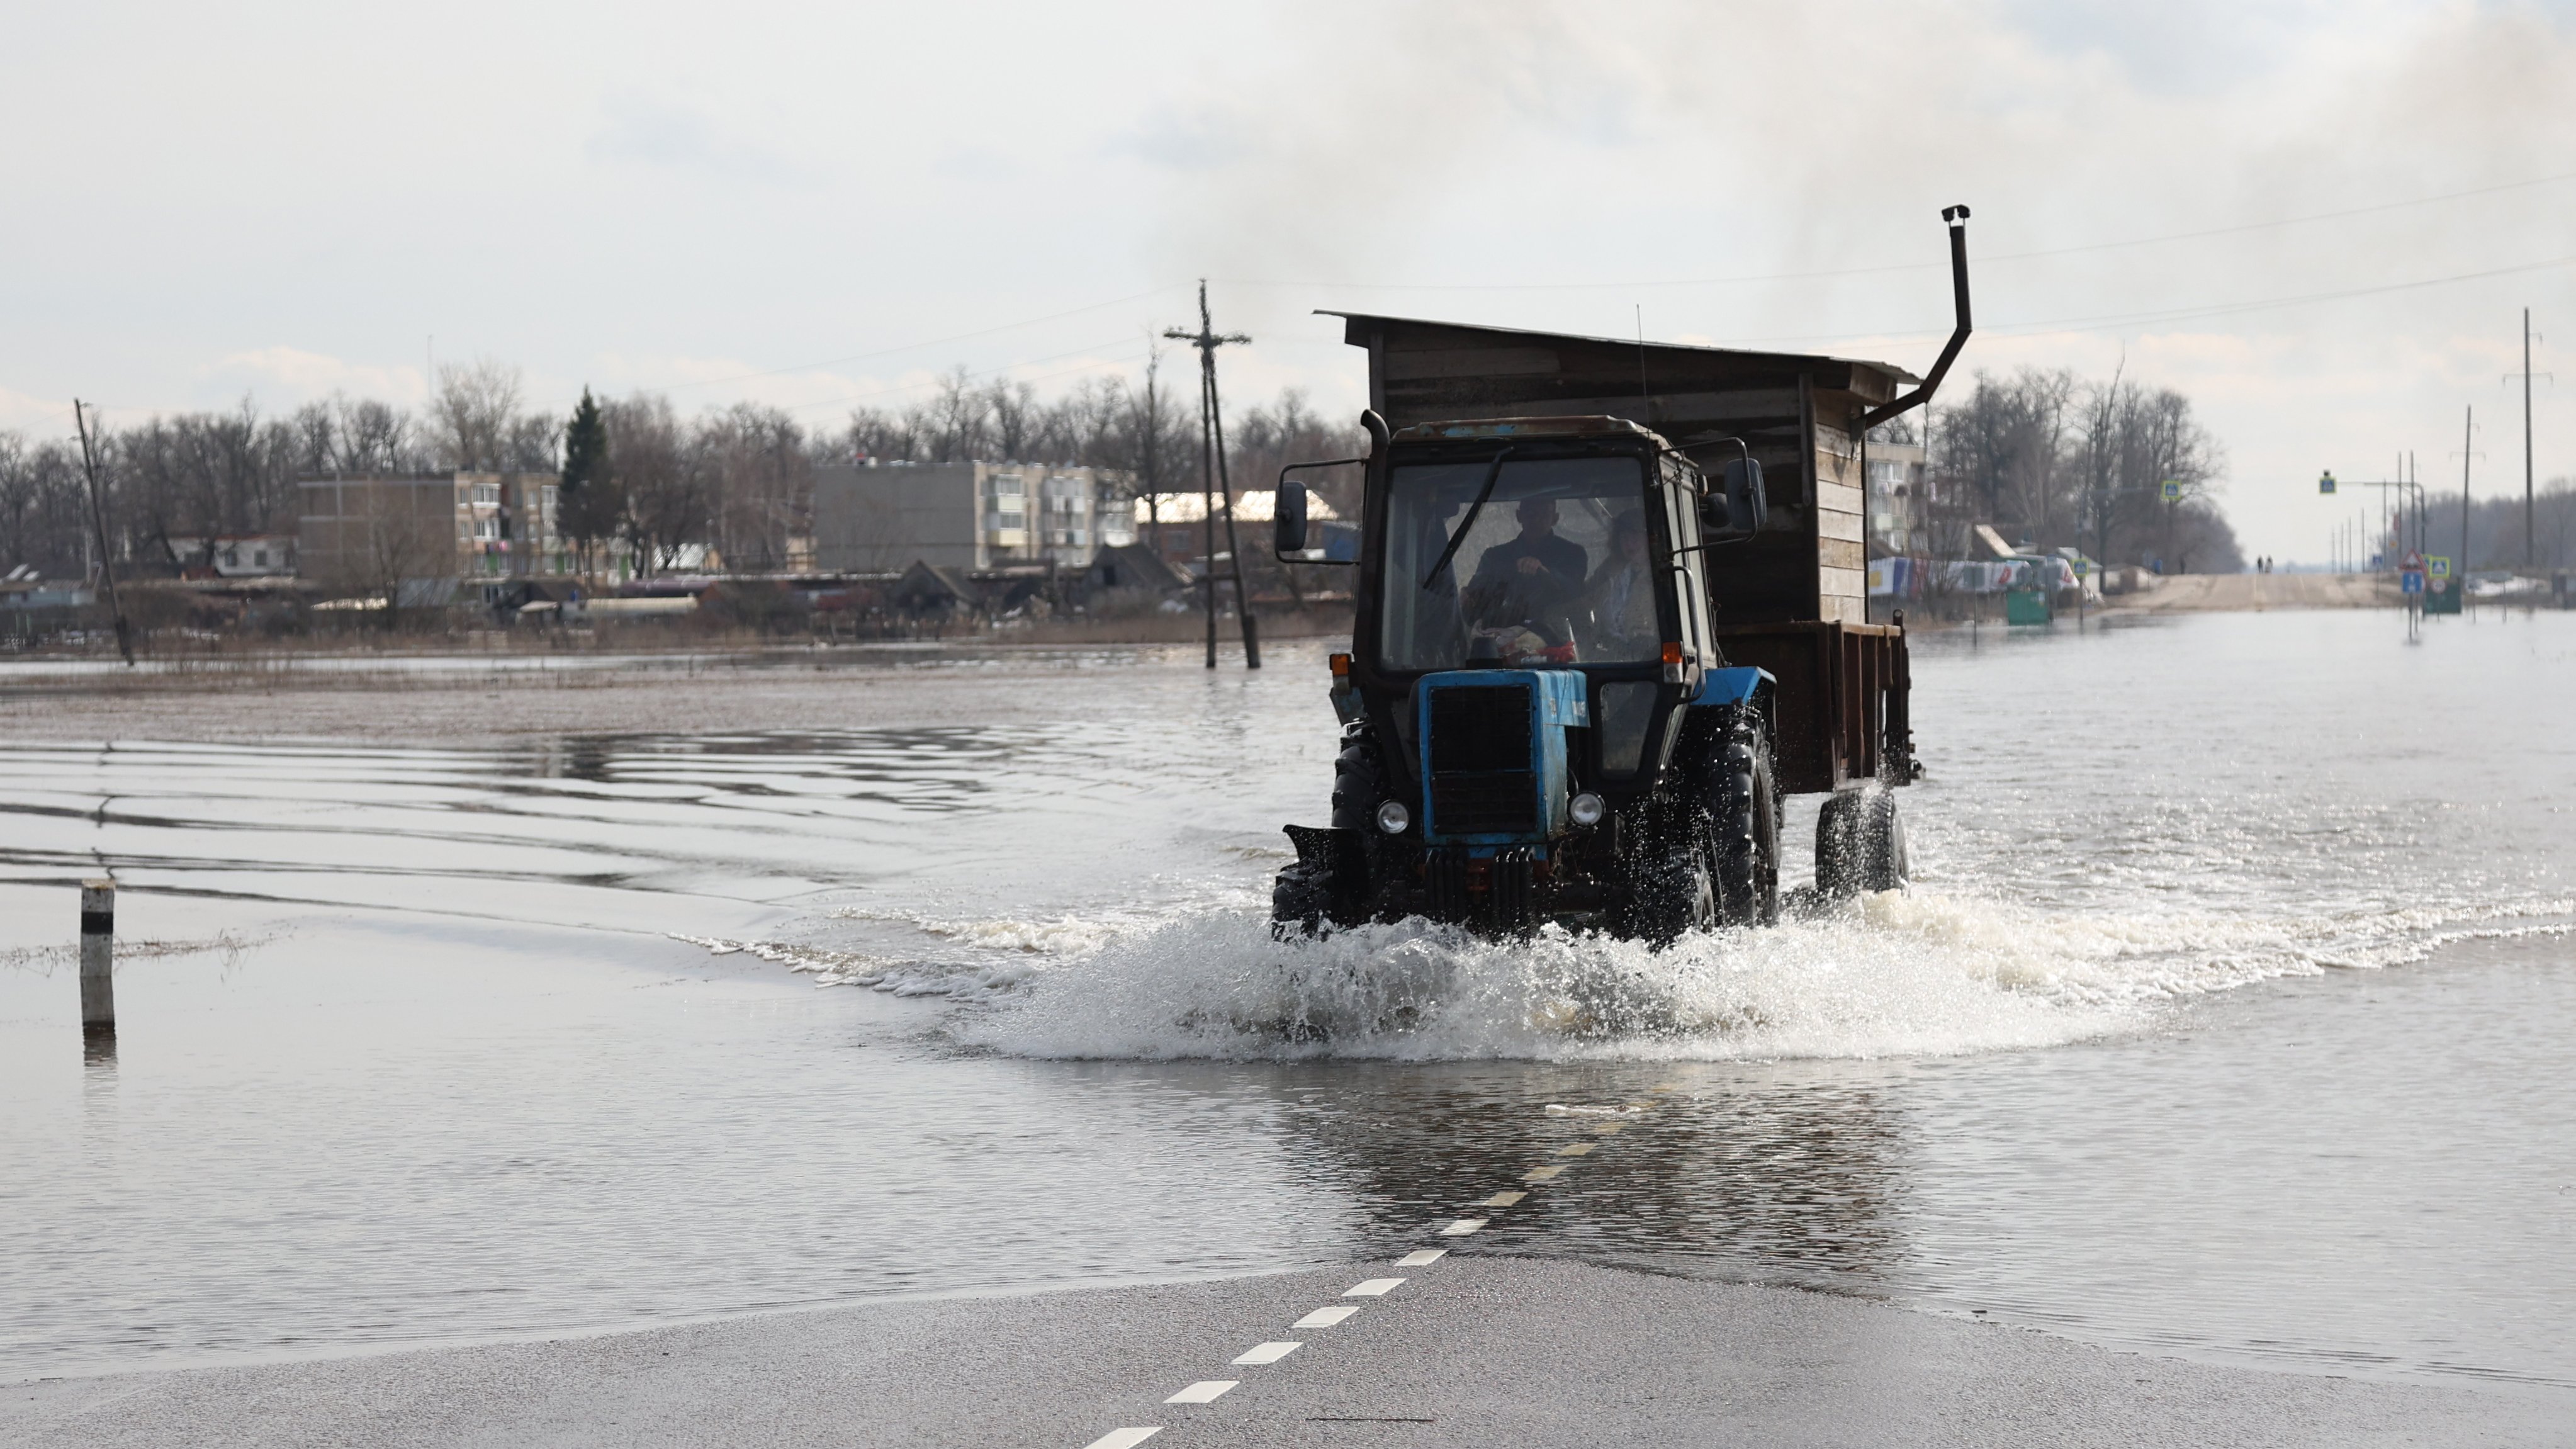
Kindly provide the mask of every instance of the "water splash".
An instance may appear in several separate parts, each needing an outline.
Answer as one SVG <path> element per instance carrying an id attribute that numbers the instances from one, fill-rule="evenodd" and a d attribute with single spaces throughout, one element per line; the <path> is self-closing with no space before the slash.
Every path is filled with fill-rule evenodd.
<path id="1" fill-rule="evenodd" d="M 2222 912 L 2062 913 L 1921 888 L 1865 898 L 1760 931 L 1731 930 L 1690 937 L 1667 951 L 1548 927 L 1530 940 L 1496 941 L 1419 921 L 1363 927 L 1315 940 L 1273 941 L 1264 911 L 1238 894 L 1157 918 L 952 921 L 879 912 L 840 912 L 842 918 L 896 923 L 950 946 L 954 957 L 934 960 L 773 943 L 704 943 L 749 951 L 831 983 L 955 1001 L 943 1033 L 958 1044 L 1030 1057 L 1129 1059 L 1748 1059 L 1921 1056 L 2046 1047 L 2146 1026 L 2171 1002 L 2282 977 L 2403 964 L 2461 936 L 2559 932 L 2575 902 L 2551 900 L 2491 911 L 2376 911 L 2269 918 Z"/>

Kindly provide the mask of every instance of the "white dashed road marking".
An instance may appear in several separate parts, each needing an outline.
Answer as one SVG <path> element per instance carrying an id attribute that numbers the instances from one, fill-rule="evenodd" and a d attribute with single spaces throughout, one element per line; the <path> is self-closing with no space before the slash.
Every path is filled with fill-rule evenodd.
<path id="1" fill-rule="evenodd" d="M 1193 1383 L 1165 1400 L 1165 1404 L 1204 1404 L 1213 1402 L 1237 1385 L 1240 1381 L 1201 1381 Z"/>
<path id="2" fill-rule="evenodd" d="M 1240 1384 L 1239 1380 L 1198 1380 L 1165 1400 L 1166 1404 L 1210 1404 Z M 1135 1449 L 1160 1432 L 1162 1426 L 1132 1426 L 1113 1430 L 1091 1443 L 1086 1449 Z M 1234 1365 L 1257 1366 L 1277 1363 L 1304 1346 L 1300 1341 L 1268 1341 L 1256 1345 L 1232 1361 Z M 1313 1310 L 1291 1326 L 1300 1330 L 1338 1325 L 1359 1311 L 1359 1304 L 1338 1304 Z M 1399 1277 L 1367 1279 L 1345 1291 L 1344 1297 L 1383 1297 L 1409 1280 Z M 1447 1254 L 1447 1249 L 1415 1249 L 1396 1261 L 1399 1267 L 1429 1267 Z M 1440 1230 L 1440 1236 L 1461 1237 L 1477 1233 L 1489 1224 L 1488 1218 L 1459 1218 Z M 1526 1199 L 1526 1191 L 1504 1189 L 1478 1204 L 1490 1208 L 1508 1208 Z M 1530 1169 L 1522 1181 L 1538 1184 L 1552 1180 L 1564 1172 L 1566 1164 L 1551 1164 Z M 1577 1158 L 1591 1154 L 1597 1143 L 1579 1142 L 1556 1149 L 1555 1156 Z M 1654 1087 L 1648 1099 L 1630 1104 L 1629 1111 L 1664 1105 L 1653 1099 L 1677 1090 L 1670 1084 Z M 1546 1111 L 1553 1116 L 1606 1110 L 1595 1108 L 1570 1109 L 1551 1104 Z M 1621 1132 L 1622 1123 L 1594 1125 L 1592 1131 L 1605 1136 Z"/>

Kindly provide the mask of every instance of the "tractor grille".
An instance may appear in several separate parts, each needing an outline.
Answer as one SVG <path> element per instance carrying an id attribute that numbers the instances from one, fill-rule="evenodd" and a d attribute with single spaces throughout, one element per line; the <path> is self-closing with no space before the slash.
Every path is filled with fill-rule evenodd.
<path id="1" fill-rule="evenodd" d="M 1534 776 L 1525 772 L 1464 777 L 1434 777 L 1432 785 L 1432 827 L 1442 835 L 1529 834 L 1537 830 L 1536 790 Z"/>
<path id="2" fill-rule="evenodd" d="M 1538 822 L 1536 782 L 1532 770 L 1532 695 L 1524 686 L 1455 686 L 1434 691 L 1430 703 L 1430 828 L 1441 835 L 1524 834 L 1535 832 Z"/>
<path id="3" fill-rule="evenodd" d="M 1434 691 L 1431 701 L 1431 768 L 1434 774 L 1528 771 L 1532 757 L 1531 692 L 1523 686 L 1454 686 Z"/>

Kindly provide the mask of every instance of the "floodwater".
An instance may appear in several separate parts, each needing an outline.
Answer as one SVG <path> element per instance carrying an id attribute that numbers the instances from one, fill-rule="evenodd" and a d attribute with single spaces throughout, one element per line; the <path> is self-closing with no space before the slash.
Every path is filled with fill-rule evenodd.
<path id="1" fill-rule="evenodd" d="M 0 1379 L 546 1335 L 843 1300 L 1228 1274 L 1340 1260 L 1401 1242 L 1596 1119 L 1547 1107 L 1612 1107 L 1669 1084 L 1671 1103 L 1481 1238 L 1480 1248 L 1820 1288 L 2125 1347 L 2294 1370 L 2576 1387 L 2576 618 L 2439 621 L 2411 646 L 2393 615 L 2321 611 L 1917 638 L 1917 738 L 1932 775 L 1904 795 L 1921 878 L 1909 893 L 1665 953 L 1561 936 L 1502 947 L 1399 926 L 1281 947 L 1263 926 L 1282 821 L 1322 819 L 1333 741 L 1319 648 L 1286 648 L 1257 676 L 1157 650 L 1068 652 L 1052 677 L 1059 722 L 790 735 L 574 738 L 492 748 L 62 742 L 0 748 Z M 111 868 L 121 883 L 120 1037 L 114 1058 L 84 1060 L 76 1020 L 70 881 Z M 901 667 L 851 687 L 903 689 Z"/>

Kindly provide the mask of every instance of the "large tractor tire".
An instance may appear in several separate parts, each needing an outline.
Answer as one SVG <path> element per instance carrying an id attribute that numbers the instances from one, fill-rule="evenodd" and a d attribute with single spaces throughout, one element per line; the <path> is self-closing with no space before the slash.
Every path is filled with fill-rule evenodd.
<path id="1" fill-rule="evenodd" d="M 1718 920 L 1717 887 L 1709 866 L 1704 840 L 1686 839 L 1641 861 L 1633 889 L 1628 934 L 1659 950 L 1671 946 L 1688 933 L 1712 929 Z"/>
<path id="2" fill-rule="evenodd" d="M 1882 783 L 1873 782 L 1860 787 L 1839 791 L 1827 799 L 1819 814 L 1816 847 L 1816 884 L 1820 893 L 1830 899 L 1845 899 L 1860 894 L 1902 889 L 1910 876 L 1910 856 L 1895 793 Z"/>
<path id="3" fill-rule="evenodd" d="M 1335 901 L 1331 871 L 1301 860 L 1282 869 L 1274 881 L 1272 927 L 1273 939 L 1326 934 L 1333 923 Z"/>
<path id="4" fill-rule="evenodd" d="M 1337 758 L 1331 802 L 1331 824 L 1335 829 L 1358 831 L 1364 836 L 1376 830 L 1375 812 L 1385 797 L 1382 768 L 1374 741 L 1364 726 L 1355 724 L 1345 731 L 1343 748 Z"/>
<path id="5" fill-rule="evenodd" d="M 1708 788 L 1710 850 L 1719 922 L 1728 925 L 1772 925 L 1779 914 L 1779 825 L 1781 804 L 1768 737 L 1756 719 L 1738 722 L 1723 739 Z"/>
<path id="6" fill-rule="evenodd" d="M 1354 926 L 1367 918 L 1372 891 L 1364 850 L 1334 848 L 1322 839 L 1324 833 L 1291 826 L 1288 833 L 1299 842 L 1300 860 L 1282 869 L 1273 882 L 1273 937 L 1323 935 L 1336 926 Z M 1337 757 L 1331 803 L 1332 830 L 1347 840 L 1371 838 L 1375 831 L 1375 812 L 1384 797 L 1383 773 L 1374 742 L 1363 725 L 1353 725 L 1345 730 L 1343 749 Z"/>

